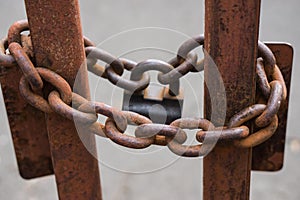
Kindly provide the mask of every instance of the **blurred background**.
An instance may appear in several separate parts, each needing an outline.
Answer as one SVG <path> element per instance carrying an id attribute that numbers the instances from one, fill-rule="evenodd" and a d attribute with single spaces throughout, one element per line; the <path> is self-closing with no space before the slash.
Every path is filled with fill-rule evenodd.
<path id="1" fill-rule="evenodd" d="M 118 56 L 123 56 L 138 61 L 150 58 L 162 59 L 166 61 L 175 55 L 178 46 L 187 38 L 204 32 L 204 1 L 194 0 L 185 1 L 177 0 L 154 1 L 138 0 L 119 1 L 99 0 L 91 0 L 87 1 L 80 1 L 82 25 L 84 34 L 95 42 L 100 47 Z M 154 147 L 141 151 L 128 150 L 117 146 L 102 138 L 97 138 L 98 155 L 101 159 L 100 165 L 103 196 L 105 200 L 140 200 L 183 199 L 194 200 L 202 198 L 202 158 L 192 159 L 179 158 L 173 155 L 165 148 Z M 300 27 L 298 23 L 300 1 L 295 0 L 285 1 L 274 0 L 270 1 L 262 1 L 259 38 L 263 41 L 279 41 L 291 43 L 294 48 L 294 64 L 289 115 L 284 168 L 279 172 L 252 172 L 251 191 L 251 199 L 277 200 L 300 200 L 299 182 L 300 178 L 300 138 L 297 125 L 300 114 L 300 93 L 296 91 L 300 81 L 300 70 L 297 66 L 300 61 L 296 51 L 300 48 Z M 2 94 L 0 96 L 0 199 L 21 200 L 58 200 L 54 175 L 32 180 L 24 180 L 19 176 Z M 203 81 L 203 74 L 197 74 L 184 79 L 182 85 L 185 89 L 187 99 L 184 105 L 184 116 L 201 116 L 202 110 L 202 100 L 202 92 L 195 86 L 201 84 L 199 80 Z M 123 91 L 114 87 L 107 81 L 99 79 L 93 75 L 89 75 L 90 81 L 92 98 L 120 108 L 121 107 Z M 0 37 L 6 36 L 9 26 L 15 21 L 26 18 L 25 8 L 23 0 L 14 0 L 6 1 L 0 0 Z M 146 51 L 144 47 L 151 47 Z"/>

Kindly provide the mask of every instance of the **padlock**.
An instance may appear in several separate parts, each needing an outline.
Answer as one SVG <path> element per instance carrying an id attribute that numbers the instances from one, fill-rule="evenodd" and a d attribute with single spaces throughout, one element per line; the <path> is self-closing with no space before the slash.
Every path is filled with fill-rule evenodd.
<path id="1" fill-rule="evenodd" d="M 183 102 L 183 93 L 180 87 L 179 79 L 174 79 L 174 81 L 170 82 L 168 87 L 166 86 L 161 86 L 158 84 L 151 83 L 143 90 L 135 89 L 130 92 L 130 91 L 125 90 L 123 100 L 123 110 L 132 111 L 140 114 L 151 119 L 155 123 L 165 124 L 169 124 L 173 121 L 181 117 Z M 168 63 L 158 60 L 150 59 L 145 61 L 138 63 L 131 72 L 130 81 L 139 81 L 142 79 L 143 75 L 152 70 L 161 72 L 165 74 L 173 70 L 175 68 Z"/>
<path id="2" fill-rule="evenodd" d="M 176 96 L 171 96 L 169 93 L 169 87 L 152 84 L 150 84 L 146 89 L 140 92 L 133 93 L 125 90 L 123 98 L 123 110 L 136 112 L 150 119 L 155 123 L 165 124 L 169 124 L 176 119 L 181 118 L 183 103 L 183 93 L 182 89 L 179 90 L 179 94 Z"/>

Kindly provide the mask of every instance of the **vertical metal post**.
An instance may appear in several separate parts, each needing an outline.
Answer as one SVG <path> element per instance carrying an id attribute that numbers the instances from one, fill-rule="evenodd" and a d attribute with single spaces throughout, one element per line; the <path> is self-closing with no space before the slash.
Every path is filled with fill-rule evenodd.
<path id="1" fill-rule="evenodd" d="M 84 61 L 85 54 L 83 44 L 82 30 L 81 26 L 78 0 L 25 0 L 26 7 L 32 40 L 36 62 L 37 65 L 49 68 L 64 77 L 72 87 L 74 83 L 77 73 Z M 98 163 L 96 159 L 89 153 L 81 141 L 78 135 L 73 121 L 68 120 L 55 114 L 46 115 L 47 128 L 49 137 L 52 160 L 60 199 L 63 200 L 75 199 L 82 200 L 90 199 L 97 200 L 101 199 L 101 193 Z M 82 76 L 82 88 L 81 95 L 88 98 L 89 94 L 88 90 L 83 90 L 88 88 L 88 82 Z M 91 145 L 95 142 L 94 136 L 90 135 L 88 139 Z M 87 76 L 86 69 L 84 75 Z"/>
<path id="2" fill-rule="evenodd" d="M 205 48 L 216 64 L 223 80 L 225 88 L 227 104 L 226 121 L 238 111 L 254 103 L 255 99 L 255 67 L 257 52 L 257 45 L 259 24 L 260 6 L 260 0 L 249 0 L 245 1 L 237 0 L 205 0 Z M 217 144 L 213 151 L 204 158 L 204 199 L 237 199 L 242 200 L 249 199 L 251 160 L 252 149 L 238 149 L 232 145 Z M 219 89 L 215 79 L 212 78 L 213 76 L 209 67 L 205 66 L 205 101 L 206 109 L 205 114 L 209 119 L 210 113 L 210 105 L 214 102 L 218 101 L 217 97 Z M 213 85 L 213 90 L 208 91 L 207 87 L 209 84 Z M 219 121 L 214 121 L 217 126 Z"/>

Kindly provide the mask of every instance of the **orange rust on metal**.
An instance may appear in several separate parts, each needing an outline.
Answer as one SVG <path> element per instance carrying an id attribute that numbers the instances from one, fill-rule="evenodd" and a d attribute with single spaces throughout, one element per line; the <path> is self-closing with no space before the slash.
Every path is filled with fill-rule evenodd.
<path id="1" fill-rule="evenodd" d="M 39 177 L 52 174 L 53 170 L 51 160 L 46 125 L 44 113 L 34 108 L 24 100 L 19 91 L 19 81 L 22 75 L 21 71 L 17 66 L 9 68 L 4 68 L 0 66 L 0 80 L 5 104 L 10 127 L 20 174 L 23 178 L 28 179 Z"/>
<path id="2" fill-rule="evenodd" d="M 237 111 L 254 104 L 255 99 L 255 67 L 257 52 L 260 5 L 260 1 L 254 0 L 243 1 L 237 0 L 205 0 L 205 49 L 215 62 L 222 77 L 226 93 L 227 106 L 226 115 L 226 123 L 233 114 Z M 220 143 L 204 158 L 204 199 L 237 199 L 244 200 L 249 199 L 251 160 L 251 149 L 238 149 L 232 145 L 224 145 Z M 211 69 L 207 66 L 205 61 L 205 114 L 207 119 L 210 119 L 211 111 L 211 105 L 215 104 L 219 101 L 218 96 L 220 89 L 220 83 L 215 79 Z M 212 122 L 217 126 L 220 126 L 218 119 Z M 218 113 L 223 111 L 213 110 Z M 214 88 L 209 90 L 207 88 Z"/>
<path id="3" fill-rule="evenodd" d="M 88 83 L 85 79 L 87 75 L 86 68 L 79 69 L 84 61 L 85 56 L 78 0 L 41 0 L 37 1 L 33 0 L 25 0 L 26 8 L 36 63 L 36 65 L 48 68 L 62 76 L 73 87 L 76 75 L 80 69 L 82 73 L 80 84 L 82 84 L 80 90 L 76 91 L 85 97 L 89 98 Z M 89 153 L 80 139 L 77 132 L 73 121 L 62 117 L 56 114 L 48 114 L 46 117 L 52 160 L 55 174 L 59 197 L 61 200 L 74 199 L 82 200 L 89 199 L 93 199 L 97 200 L 102 199 L 101 194 L 100 182 L 98 164 L 97 160 Z M 86 133 L 86 140 L 95 147 L 95 139 L 93 135 Z M 50 92 L 51 88 L 49 85 L 45 88 Z M 96 151 L 96 147 L 92 150 Z"/>
<path id="4" fill-rule="evenodd" d="M 16 64 L 11 66 L 0 66 L 0 81 L 10 127 L 20 175 L 25 179 L 29 179 L 49 175 L 53 173 L 48 138 L 44 113 L 34 108 L 23 99 L 19 91 L 19 81 L 23 74 L 20 68 Z M 0 47 L 1 53 L 5 53 L 5 51 L 8 47 L 7 43 L 1 41 Z"/>
<path id="5" fill-rule="evenodd" d="M 264 142 L 270 138 L 275 132 L 278 126 L 278 118 L 276 114 L 272 119 L 271 123 L 267 126 L 250 135 L 249 137 L 239 140 L 234 141 L 234 144 L 239 147 L 244 148 L 248 148 L 256 146 L 263 143 Z"/>
<path id="6" fill-rule="evenodd" d="M 220 128 L 220 130 L 203 131 L 203 130 L 197 132 L 196 137 L 197 140 L 202 143 L 206 140 L 204 139 L 209 139 L 210 137 L 210 141 L 214 141 L 213 138 L 218 138 L 220 142 L 221 141 L 224 140 L 224 141 L 240 139 L 247 137 L 249 133 L 249 130 L 247 126 L 239 126 L 241 127 L 229 128 Z"/>
<path id="7" fill-rule="evenodd" d="M 33 69 L 35 68 L 30 59 L 23 50 L 20 44 L 14 42 L 9 44 L 9 50 L 10 52 L 14 57 L 18 65 L 21 69 L 26 79 L 30 81 L 29 82 L 33 91 L 41 91 L 41 90 L 43 87 L 43 82 L 37 71 Z"/>
<path id="8" fill-rule="evenodd" d="M 287 89 L 287 99 L 281 103 L 281 106 L 279 110 L 278 117 L 279 124 L 277 129 L 273 136 L 268 140 L 262 144 L 257 146 L 253 148 L 252 166 L 252 170 L 267 171 L 276 171 L 280 170 L 283 166 L 284 156 L 284 150 L 286 133 L 287 119 L 289 102 L 290 88 L 292 68 L 293 56 L 293 48 L 289 44 L 283 43 L 267 43 L 267 46 L 271 49 L 275 56 L 277 64 L 281 71 L 284 78 Z"/>

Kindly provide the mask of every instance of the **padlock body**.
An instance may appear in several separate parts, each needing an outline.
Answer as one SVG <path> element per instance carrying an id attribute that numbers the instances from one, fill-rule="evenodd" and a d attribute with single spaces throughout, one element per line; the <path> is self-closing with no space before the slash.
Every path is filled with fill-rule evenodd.
<path id="1" fill-rule="evenodd" d="M 183 95 L 181 90 L 180 95 L 174 96 L 170 96 L 168 93 L 168 88 L 166 88 L 161 92 L 149 92 L 149 87 L 146 90 L 140 93 L 134 93 L 127 91 L 124 92 L 123 101 L 123 105 L 122 110 L 130 111 L 138 113 L 152 120 L 153 123 L 168 124 L 181 117 L 183 104 Z"/>

